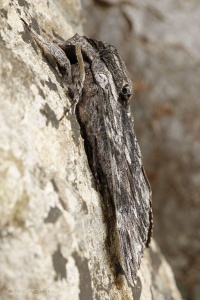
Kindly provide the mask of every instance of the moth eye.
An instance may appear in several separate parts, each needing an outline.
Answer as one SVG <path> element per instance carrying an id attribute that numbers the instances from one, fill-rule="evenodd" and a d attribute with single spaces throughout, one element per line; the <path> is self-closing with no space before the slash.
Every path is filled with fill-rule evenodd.
<path id="1" fill-rule="evenodd" d="M 125 84 L 122 88 L 120 95 L 120 97 L 121 99 L 126 101 L 129 100 L 129 99 L 131 95 L 131 89 L 129 85 L 127 84 Z"/>
<path id="2" fill-rule="evenodd" d="M 123 86 L 122 92 L 125 96 L 128 92 L 128 89 L 126 85 L 124 88 Z"/>

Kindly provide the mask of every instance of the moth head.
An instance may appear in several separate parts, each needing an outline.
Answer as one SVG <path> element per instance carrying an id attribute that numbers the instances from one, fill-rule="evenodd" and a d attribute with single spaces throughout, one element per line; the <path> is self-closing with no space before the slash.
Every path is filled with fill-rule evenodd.
<path id="1" fill-rule="evenodd" d="M 132 87 L 126 82 L 127 83 L 123 83 L 119 97 L 120 100 L 124 102 L 128 102 L 128 101 L 130 98 L 132 94 Z"/>

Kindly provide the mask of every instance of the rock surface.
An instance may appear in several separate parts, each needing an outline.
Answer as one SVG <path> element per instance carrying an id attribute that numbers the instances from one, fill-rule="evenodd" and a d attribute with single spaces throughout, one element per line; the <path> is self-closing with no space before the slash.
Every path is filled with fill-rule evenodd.
<path id="1" fill-rule="evenodd" d="M 113 263 L 109 261 L 105 247 L 106 225 L 103 220 L 100 195 L 96 192 L 87 161 L 77 121 L 74 116 L 69 116 L 59 121 L 68 103 L 60 76 L 43 55 L 24 27 L 20 19 L 21 16 L 37 31 L 43 35 L 50 34 L 68 39 L 76 32 L 81 33 L 80 3 L 76 0 L 60 1 L 5 1 L 0 2 L 0 77 L 0 161 L 0 213 L 1 217 L 0 230 L 1 245 L 0 250 L 0 299 L 61 299 L 73 300 L 98 299 L 102 300 L 133 299 L 182 299 L 176 287 L 172 271 L 153 240 L 150 249 L 146 250 L 134 289 L 129 286 L 123 274 L 114 274 Z"/>
<path id="2" fill-rule="evenodd" d="M 185 299 L 200 300 L 200 255 L 200 220 L 199 216 L 200 202 L 200 141 L 199 137 L 200 127 L 199 115 L 200 111 L 199 89 L 200 85 L 200 40 L 199 36 L 200 20 L 200 6 L 198 0 L 184 1 L 163 0 L 159 1 L 146 0 L 142 1 L 100 0 L 83 0 L 86 21 L 85 24 L 85 31 L 87 35 L 116 45 L 126 63 L 133 79 L 135 95 L 132 107 L 134 112 L 136 131 L 143 155 L 145 168 L 151 183 L 153 194 L 154 228 L 154 235 L 164 253 L 174 270 L 176 279 Z"/>

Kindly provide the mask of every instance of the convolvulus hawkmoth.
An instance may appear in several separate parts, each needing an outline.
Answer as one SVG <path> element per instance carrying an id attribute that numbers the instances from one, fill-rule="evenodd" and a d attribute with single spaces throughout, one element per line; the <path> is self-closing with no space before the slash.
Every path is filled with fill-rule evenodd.
<path id="1" fill-rule="evenodd" d="M 143 168 L 140 150 L 133 127 L 133 122 L 131 114 L 129 102 L 132 94 L 132 86 L 130 78 L 128 77 L 126 68 L 115 47 L 99 41 L 80 36 L 77 34 L 65 42 L 59 41 L 50 42 L 46 40 L 29 27 L 24 20 L 22 20 L 31 33 L 35 40 L 45 52 L 51 55 L 56 61 L 64 77 L 64 81 L 68 87 L 73 99 L 71 108 L 76 114 L 84 139 L 86 152 L 91 170 L 95 179 L 98 188 L 101 193 L 104 200 L 112 202 L 114 204 L 118 236 L 123 268 L 130 283 L 134 286 L 134 280 L 141 261 L 145 246 L 149 244 L 152 227 L 151 190 Z"/>

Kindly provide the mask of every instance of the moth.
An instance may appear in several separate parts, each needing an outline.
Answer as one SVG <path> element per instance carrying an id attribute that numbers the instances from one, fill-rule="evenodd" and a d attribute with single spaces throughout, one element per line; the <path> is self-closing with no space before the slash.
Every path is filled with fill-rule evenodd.
<path id="1" fill-rule="evenodd" d="M 122 267 L 129 282 L 133 286 L 145 247 L 149 245 L 152 229 L 151 189 L 142 164 L 142 158 L 141 153 L 133 127 L 133 119 L 130 108 L 130 101 L 132 94 L 132 84 L 127 72 L 126 68 L 115 47 L 109 45 L 103 42 L 88 38 L 77 34 L 65 42 L 55 39 L 51 42 L 45 39 L 38 34 L 22 19 L 34 39 L 44 52 L 54 58 L 63 76 L 63 80 L 70 92 L 72 99 L 71 111 L 75 113 L 80 126 L 90 167 L 96 183 L 97 187 L 101 194 L 103 199 L 112 203 L 115 211 L 116 224 Z"/>

